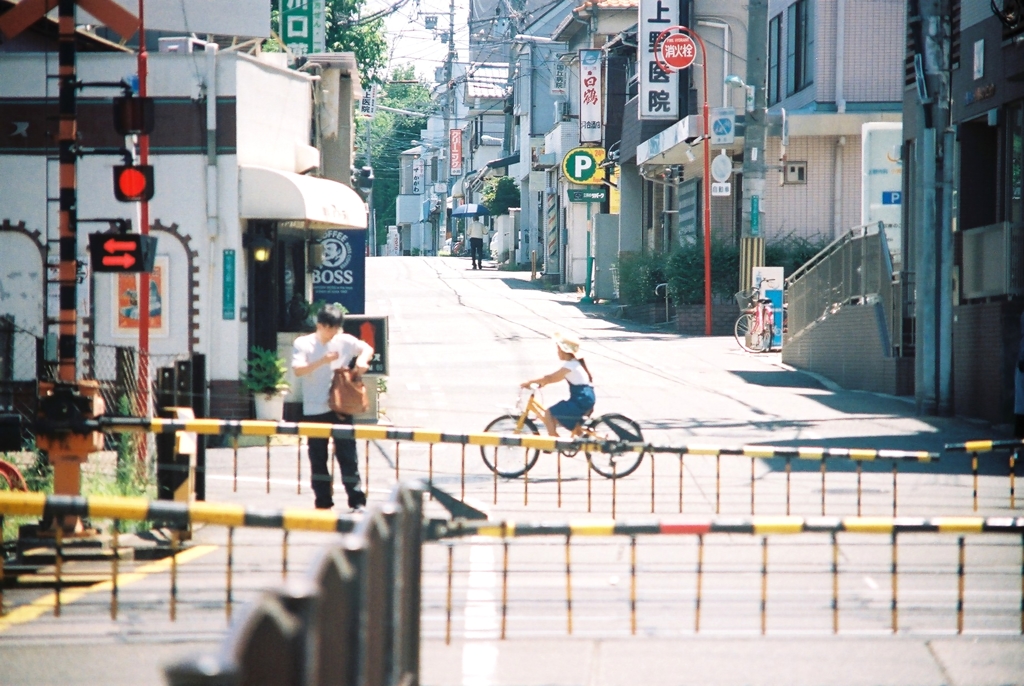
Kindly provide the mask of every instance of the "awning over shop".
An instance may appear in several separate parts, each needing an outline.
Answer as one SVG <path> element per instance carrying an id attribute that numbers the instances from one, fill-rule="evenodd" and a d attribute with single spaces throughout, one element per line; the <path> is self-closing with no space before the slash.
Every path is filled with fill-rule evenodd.
<path id="1" fill-rule="evenodd" d="M 507 167 L 520 162 L 520 155 L 518 152 L 510 156 L 489 161 L 485 165 L 487 168 L 494 169 Z"/>
<path id="2" fill-rule="evenodd" d="M 685 152 L 690 149 L 689 143 L 702 135 L 703 120 L 701 115 L 689 115 L 663 131 L 637 146 L 636 153 L 637 164 L 684 164 L 687 160 Z"/>
<path id="3" fill-rule="evenodd" d="M 311 228 L 365 229 L 367 225 L 367 211 L 365 202 L 352 188 L 331 180 L 306 176 L 269 168 L 242 166 L 239 173 L 240 218 L 308 222 Z"/>

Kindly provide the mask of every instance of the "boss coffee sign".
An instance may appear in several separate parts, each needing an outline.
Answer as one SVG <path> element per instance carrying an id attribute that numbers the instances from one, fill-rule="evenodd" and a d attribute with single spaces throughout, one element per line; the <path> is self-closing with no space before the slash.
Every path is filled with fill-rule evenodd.
<path id="1" fill-rule="evenodd" d="M 365 310 L 365 242 L 366 231 L 362 230 L 345 231 L 341 230 L 331 230 L 325 232 L 319 243 L 321 247 L 322 259 L 321 264 L 313 270 L 313 300 L 331 303 L 340 303 L 352 314 L 363 314 Z"/>

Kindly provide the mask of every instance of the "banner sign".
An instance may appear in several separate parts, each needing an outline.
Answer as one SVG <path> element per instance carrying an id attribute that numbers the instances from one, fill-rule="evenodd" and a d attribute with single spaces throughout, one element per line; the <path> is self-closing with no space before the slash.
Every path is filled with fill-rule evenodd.
<path id="1" fill-rule="evenodd" d="M 640 81 L 639 106 L 639 119 L 679 119 L 679 74 L 675 72 L 667 72 L 661 68 L 655 55 L 655 42 L 659 35 L 666 29 L 679 23 L 678 3 L 671 0 L 639 0 L 638 56 L 640 64 L 638 65 Z"/>
<path id="2" fill-rule="evenodd" d="M 422 194 L 424 189 L 424 161 L 420 158 L 413 159 L 412 168 L 412 185 L 411 194 L 415 195 Z"/>
<path id="3" fill-rule="evenodd" d="M 460 176 L 463 172 L 463 135 L 461 129 L 453 128 L 449 132 L 450 168 L 450 176 Z"/>
<path id="4" fill-rule="evenodd" d="M 319 242 L 322 247 L 322 264 L 313 270 L 313 300 L 341 304 L 351 314 L 363 314 L 365 310 L 365 252 L 366 230 L 330 230 L 325 232 Z"/>
<path id="5" fill-rule="evenodd" d="M 222 319 L 227 320 L 235 320 L 235 280 L 236 276 L 235 263 L 235 250 L 231 249 L 224 249 L 223 254 L 222 277 Z"/>
<path id="6" fill-rule="evenodd" d="M 602 121 L 603 117 L 603 104 L 602 99 L 603 91 L 602 50 L 586 49 L 579 51 L 580 63 L 580 143 L 601 143 L 603 139 Z"/>
<path id="7" fill-rule="evenodd" d="M 280 14 L 281 40 L 294 55 L 302 55 L 325 52 L 326 41 L 325 18 L 325 0 L 280 0 L 279 10 Z"/>
<path id="8" fill-rule="evenodd" d="M 553 63 L 553 75 L 551 83 L 551 95 L 567 96 L 568 70 L 567 65 L 556 59 Z"/>

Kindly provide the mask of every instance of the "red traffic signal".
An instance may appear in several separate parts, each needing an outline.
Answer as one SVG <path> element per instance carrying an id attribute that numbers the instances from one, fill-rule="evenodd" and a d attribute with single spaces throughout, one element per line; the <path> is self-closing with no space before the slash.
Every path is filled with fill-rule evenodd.
<path id="1" fill-rule="evenodd" d="M 137 234 L 94 233 L 89 235 L 89 247 L 91 264 L 93 272 L 100 273 L 106 272 L 125 273 L 152 272 L 155 260 L 157 239 L 152 236 Z"/>
<path id="2" fill-rule="evenodd" d="M 154 196 L 154 186 L 153 167 L 149 165 L 122 165 L 113 167 L 114 175 L 114 187 L 115 197 L 121 202 L 132 202 L 149 201 Z"/>

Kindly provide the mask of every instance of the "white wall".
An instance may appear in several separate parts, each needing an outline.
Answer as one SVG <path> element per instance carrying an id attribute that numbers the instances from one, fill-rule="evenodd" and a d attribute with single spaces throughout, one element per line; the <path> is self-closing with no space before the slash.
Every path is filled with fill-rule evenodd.
<path id="1" fill-rule="evenodd" d="M 309 145 L 312 108 L 310 80 L 306 75 L 293 71 L 280 69 L 240 55 L 237 64 L 237 131 L 238 163 L 243 166 L 262 166 L 289 171 L 295 171 L 295 152 L 297 145 Z"/>

